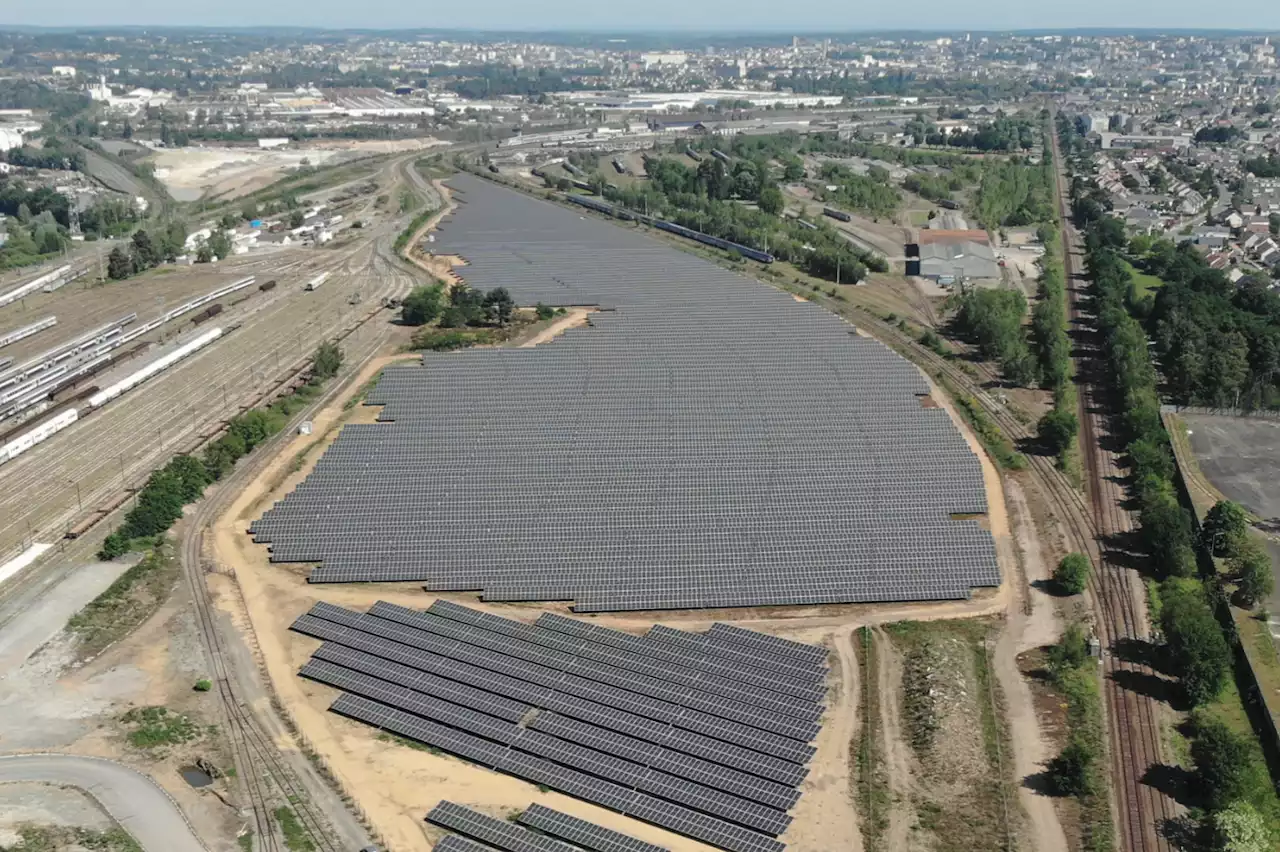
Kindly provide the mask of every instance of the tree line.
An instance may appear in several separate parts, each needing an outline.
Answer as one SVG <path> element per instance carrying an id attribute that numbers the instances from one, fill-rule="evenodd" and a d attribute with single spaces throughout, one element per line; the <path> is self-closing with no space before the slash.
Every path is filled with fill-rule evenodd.
<path id="1" fill-rule="evenodd" d="M 127 246 L 118 245 L 112 249 L 107 258 L 106 277 L 111 280 L 123 280 L 167 262 L 173 262 L 184 250 L 187 233 L 185 224 L 175 220 L 158 229 L 154 237 L 150 231 L 141 228 L 135 231 Z"/>
<path id="2" fill-rule="evenodd" d="M 310 380 L 298 390 L 263 409 L 254 409 L 231 419 L 226 434 L 207 446 L 200 457 L 184 454 L 176 456 L 163 467 L 153 473 L 137 494 L 134 507 L 127 513 L 121 526 L 106 537 L 98 555 L 103 560 L 113 559 L 131 550 L 142 540 L 151 540 L 167 531 L 183 514 L 184 506 L 199 499 L 207 487 L 227 475 L 238 460 L 282 430 L 291 417 L 319 395 L 322 385 L 338 373 L 344 357 L 336 344 L 324 343 L 313 354 Z"/>

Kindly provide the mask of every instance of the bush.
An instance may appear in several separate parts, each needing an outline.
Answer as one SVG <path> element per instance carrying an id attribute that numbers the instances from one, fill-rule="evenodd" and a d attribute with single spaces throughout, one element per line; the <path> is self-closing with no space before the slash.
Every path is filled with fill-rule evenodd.
<path id="1" fill-rule="evenodd" d="M 1256 541 L 1245 539 L 1242 544 L 1232 546 L 1235 553 L 1228 561 L 1229 568 L 1238 585 L 1238 591 L 1242 605 L 1252 608 L 1272 595 L 1275 587 L 1271 561 L 1265 549 Z"/>
<path id="2" fill-rule="evenodd" d="M 1174 578 L 1161 585 L 1161 623 L 1172 662 L 1181 675 L 1182 685 L 1189 701 L 1194 707 L 1210 702 L 1220 693 L 1228 678 L 1231 662 L 1231 651 L 1206 599 L 1203 589 L 1196 583 Z"/>
<path id="3" fill-rule="evenodd" d="M 1052 788 L 1059 796 L 1088 796 L 1094 791 L 1094 765 L 1097 759 L 1097 750 L 1082 737 L 1073 736 L 1061 753 L 1050 761 L 1047 769 L 1049 781 Z"/>
<path id="4" fill-rule="evenodd" d="M 1064 591 L 1070 594 L 1081 594 L 1087 586 L 1091 571 L 1091 564 L 1085 555 L 1078 553 L 1071 553 L 1064 557 L 1060 562 L 1054 572 L 1053 579 Z"/>
<path id="5" fill-rule="evenodd" d="M 1080 668 L 1089 658 L 1088 639 L 1082 626 L 1076 622 L 1067 627 L 1058 643 L 1050 648 L 1048 654 L 1051 671 L 1056 681 L 1060 681 L 1066 672 Z"/>
<path id="6" fill-rule="evenodd" d="M 314 355 L 312 361 L 312 378 L 318 380 L 327 380 L 337 375 L 343 362 L 343 354 L 341 350 L 335 343 L 327 342 L 320 345 Z"/>
<path id="7" fill-rule="evenodd" d="M 1078 419 L 1073 411 L 1055 407 L 1043 415 L 1038 424 L 1038 434 L 1041 441 L 1052 455 L 1059 455 L 1073 443 L 1079 427 Z"/>
<path id="8" fill-rule="evenodd" d="M 198 692 L 209 692 L 212 688 L 212 681 L 206 678 L 202 678 L 195 683 L 193 689 Z"/>

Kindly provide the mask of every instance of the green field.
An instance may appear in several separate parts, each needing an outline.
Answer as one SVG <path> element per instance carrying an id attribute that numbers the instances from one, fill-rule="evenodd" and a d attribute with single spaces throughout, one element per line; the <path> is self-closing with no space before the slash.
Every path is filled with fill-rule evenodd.
<path id="1" fill-rule="evenodd" d="M 1156 276 L 1142 272 L 1126 261 L 1126 266 L 1131 275 L 1133 284 L 1132 293 L 1135 301 L 1143 299 L 1149 296 L 1154 296 L 1155 291 L 1163 286 L 1164 282 Z"/>

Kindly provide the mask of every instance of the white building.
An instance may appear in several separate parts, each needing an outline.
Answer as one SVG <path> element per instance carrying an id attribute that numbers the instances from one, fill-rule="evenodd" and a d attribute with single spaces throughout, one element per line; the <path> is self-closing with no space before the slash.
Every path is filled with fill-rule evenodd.
<path id="1" fill-rule="evenodd" d="M 641 54 L 639 58 L 646 70 L 658 66 L 678 66 L 685 65 L 688 60 L 687 54 L 682 52 L 651 52 Z"/>
<path id="2" fill-rule="evenodd" d="M 56 77 L 75 78 L 77 73 L 75 68 L 71 66 L 53 66 L 51 70 L 52 75 Z"/>
<path id="3" fill-rule="evenodd" d="M 23 138 L 22 133 L 16 130 L 7 128 L 0 128 L 0 152 L 7 151 L 19 147 L 23 144 Z"/>

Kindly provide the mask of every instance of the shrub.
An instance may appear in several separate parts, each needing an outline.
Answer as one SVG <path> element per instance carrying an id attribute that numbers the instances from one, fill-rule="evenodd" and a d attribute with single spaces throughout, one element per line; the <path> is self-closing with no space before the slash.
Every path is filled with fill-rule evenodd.
<path id="1" fill-rule="evenodd" d="M 1087 557 L 1080 553 L 1071 553 L 1064 557 L 1060 562 L 1054 572 L 1053 579 L 1064 591 L 1070 594 L 1081 594 L 1087 586 L 1091 571 L 1091 565 Z"/>
<path id="2" fill-rule="evenodd" d="M 193 689 L 198 692 L 209 692 L 212 688 L 212 681 L 206 678 L 202 678 L 195 683 Z"/>

